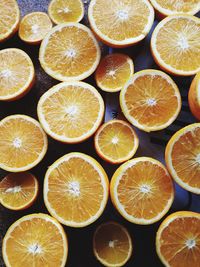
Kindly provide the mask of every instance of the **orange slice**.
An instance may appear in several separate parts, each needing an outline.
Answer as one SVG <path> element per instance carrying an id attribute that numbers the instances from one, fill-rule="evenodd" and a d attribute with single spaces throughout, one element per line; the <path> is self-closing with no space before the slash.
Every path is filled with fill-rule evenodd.
<path id="1" fill-rule="evenodd" d="M 134 67 L 132 59 L 128 56 L 124 54 L 120 54 L 114 53 L 116 54 L 112 54 L 108 55 L 102 59 L 96 71 L 96 75 L 95 76 L 98 87 L 107 92 L 117 92 L 121 90 L 130 79 L 133 74 L 134 70 Z"/>
<path id="2" fill-rule="evenodd" d="M 156 240 L 156 245 L 157 253 L 164 265 L 170 267 L 199 267 L 200 265 L 199 258 L 200 260 L 200 214 L 194 212 L 184 211 L 180 211 L 172 214 L 165 219 L 160 226 L 157 233 Z"/>
<path id="3" fill-rule="evenodd" d="M 133 75 L 133 77 L 129 84 L 121 91 L 120 96 L 120 103 L 122 111 L 125 116 L 130 123 L 142 130 L 147 131 L 145 132 L 157 131 L 165 128 L 175 121 L 180 111 L 181 107 L 181 98 L 180 93 L 178 88 L 172 79 L 168 75 L 163 72 L 156 70 L 146 70 L 140 71 Z"/>
<path id="4" fill-rule="evenodd" d="M 172 74 L 184 76 L 188 76 L 193 75 L 200 71 L 200 19 L 190 15 L 179 14 L 175 15 L 172 15 L 166 18 L 159 23 L 156 27 L 152 35 L 151 44 L 152 53 L 155 60 L 158 65 L 164 70 Z"/>
<path id="5" fill-rule="evenodd" d="M 24 41 L 30 44 L 38 44 L 43 40 L 47 33 L 51 30 L 52 26 L 52 23 L 50 19 L 46 13 L 42 12 L 34 12 L 28 14 L 21 20 L 19 28 L 19 37 Z"/>
<path id="6" fill-rule="evenodd" d="M 132 254 L 132 241 L 130 235 L 126 229 L 126 228 L 119 224 L 115 222 L 108 222 L 98 226 L 94 234 L 93 241 L 93 250 L 96 257 L 100 262 L 102 264 L 105 266 L 113 267 L 117 267 L 124 266 L 130 258 Z"/>
<path id="7" fill-rule="evenodd" d="M 24 96 L 32 87 L 34 83 L 35 78 L 35 74 L 34 67 L 32 61 L 28 55 L 23 51 L 19 49 L 13 48 L 7 48 L 9 49 L 4 49 L 0 51 L 0 100 L 7 101 L 11 101 L 16 100 Z"/>
<path id="8" fill-rule="evenodd" d="M 9 174 L 1 180 L 0 185 L 0 201 L 3 206 L 9 209 L 14 210 L 20 210 L 25 209 L 31 206 L 36 199 L 38 194 L 38 181 L 31 173 L 25 172 L 21 173 L 13 173 Z"/>
<path id="9" fill-rule="evenodd" d="M 88 11 L 88 16 L 91 27 L 100 40 L 105 43 L 111 46 L 116 47 L 124 47 L 129 46 L 135 44 L 144 39 L 149 32 L 151 28 L 154 21 L 154 10 L 149 1 L 145 0 L 128 0 L 130 1 L 123 0 L 119 1 L 111 0 L 110 1 L 104 0 L 91 0 Z"/>
<path id="10" fill-rule="evenodd" d="M 4 41 L 12 36 L 18 29 L 20 18 L 20 11 L 18 6 L 17 1 L 13 0 L 1 0 L 0 3 L 0 42 Z"/>
<path id="11" fill-rule="evenodd" d="M 67 238 L 63 228 L 55 219 L 48 215 L 39 213 L 41 214 L 33 214 L 25 216 L 21 218 L 12 224 L 8 230 L 3 240 L 2 252 L 4 261 L 7 267 L 27 266 L 42 267 L 40 266 L 57 267 L 64 267 L 66 263 L 68 251 L 68 247 Z"/>
<path id="12" fill-rule="evenodd" d="M 54 78 L 61 81 L 82 80 L 90 76 L 96 69 L 99 63 L 101 54 L 99 46 L 90 29 L 83 25 L 78 23 L 67 23 L 58 25 L 51 30 L 46 36 L 41 44 L 39 56 L 40 62 L 45 72 Z"/>
<path id="13" fill-rule="evenodd" d="M 77 22 L 81 21 L 84 15 L 84 6 L 82 1 L 80 0 L 52 0 L 49 5 L 48 10 L 49 15 L 52 20 L 55 24 L 59 24 L 69 22 Z"/>
<path id="14" fill-rule="evenodd" d="M 168 143 L 166 147 L 165 156 L 167 167 L 171 175 L 177 183 L 185 189 L 196 194 L 200 194 L 200 134 L 200 123 L 196 123 L 187 126 L 175 133 L 171 138 Z"/>
<path id="15" fill-rule="evenodd" d="M 65 82 L 57 85 L 52 88 L 45 93 L 40 99 L 38 105 L 38 116 L 41 123 L 46 132 L 53 138 L 59 141 L 67 143 L 76 143 L 81 142 L 89 138 L 98 128 L 103 118 L 104 112 L 104 103 L 102 97 L 94 87 L 86 83 L 80 82 Z"/>
<path id="16" fill-rule="evenodd" d="M 146 157 L 142 157 L 140 158 L 136 158 L 129 161 L 120 166 L 113 175 L 110 186 L 111 200 L 118 211 L 124 218 L 133 223 L 147 225 L 158 221 L 168 212 L 172 204 L 174 197 L 174 189 L 172 179 L 163 165 L 158 161 L 154 159 Z"/>
<path id="17" fill-rule="evenodd" d="M 84 227 L 94 222 L 100 217 L 104 210 L 108 199 L 109 183 L 108 178 L 104 170 L 98 162 L 91 157 L 81 153 L 70 153 L 62 157 L 50 166 L 45 176 L 44 185 L 44 200 L 47 208 L 51 215 L 63 224 L 73 227 Z"/>
<path id="18" fill-rule="evenodd" d="M 188 100 L 191 112 L 192 112 L 195 117 L 199 120 L 200 120 L 200 71 L 194 78 L 190 88 L 188 96 Z"/>
<path id="19" fill-rule="evenodd" d="M 139 145 L 139 140 L 135 132 L 129 123 L 121 120 L 111 120 L 101 126 L 97 132 L 95 136 L 95 147 L 96 151 L 100 157 L 109 162 L 113 164 L 118 164 L 126 161 L 133 157 Z"/>
<path id="20" fill-rule="evenodd" d="M 38 164 L 43 158 L 46 153 L 47 149 L 47 138 L 39 123 L 34 119 L 28 116 L 22 115 L 12 115 L 7 117 L 0 121 L 0 168 L 12 172 L 20 172 L 28 170 L 32 168 Z"/>

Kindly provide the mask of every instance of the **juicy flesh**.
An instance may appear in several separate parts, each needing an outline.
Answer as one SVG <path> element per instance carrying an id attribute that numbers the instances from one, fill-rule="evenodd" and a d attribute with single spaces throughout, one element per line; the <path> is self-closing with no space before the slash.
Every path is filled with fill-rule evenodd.
<path id="1" fill-rule="evenodd" d="M 187 1 L 183 0 L 164 0 L 166 1 L 160 0 L 156 0 L 156 1 L 161 7 L 174 12 L 175 13 L 180 13 L 182 12 L 187 13 L 191 11 L 196 7 L 199 6 L 199 0 L 191 0 Z"/>

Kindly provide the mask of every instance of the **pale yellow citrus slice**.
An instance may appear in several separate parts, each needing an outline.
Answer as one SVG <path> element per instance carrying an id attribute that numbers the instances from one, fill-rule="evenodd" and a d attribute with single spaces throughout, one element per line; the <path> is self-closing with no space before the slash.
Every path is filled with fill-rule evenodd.
<path id="1" fill-rule="evenodd" d="M 199 120 L 200 120 L 200 71 L 195 77 L 193 80 L 189 90 L 188 99 L 189 104 L 190 108 L 191 111 L 194 116 Z"/>

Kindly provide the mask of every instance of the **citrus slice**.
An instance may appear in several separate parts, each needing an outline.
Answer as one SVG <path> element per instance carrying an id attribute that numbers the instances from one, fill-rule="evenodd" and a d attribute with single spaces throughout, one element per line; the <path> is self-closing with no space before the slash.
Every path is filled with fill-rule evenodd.
<path id="1" fill-rule="evenodd" d="M 132 241 L 130 235 L 125 227 L 115 222 L 108 222 L 98 226 L 94 234 L 93 241 L 93 250 L 96 257 L 100 262 L 102 264 L 105 266 L 113 267 L 117 267 L 124 266 L 130 258 L 132 254 Z"/>
<path id="2" fill-rule="evenodd" d="M 67 23 L 58 25 L 51 30 L 46 36 L 42 42 L 39 55 L 40 62 L 45 72 L 54 78 L 61 81 L 82 80 L 90 76 L 96 69 L 99 63 L 101 54 L 99 46 L 97 42 L 90 29 L 83 25 L 78 23 Z"/>
<path id="3" fill-rule="evenodd" d="M 199 120 L 200 120 L 200 71 L 194 78 L 190 88 L 188 96 L 188 100 L 190 108 L 191 111 L 194 116 Z"/>
<path id="4" fill-rule="evenodd" d="M 77 22 L 81 21 L 84 15 L 84 6 L 82 1 L 80 0 L 52 0 L 49 5 L 48 10 L 49 15 L 52 20 L 55 24 L 58 24 L 70 22 Z"/>
<path id="5" fill-rule="evenodd" d="M 12 224 L 8 230 L 3 240 L 2 252 L 4 261 L 7 267 L 27 266 L 42 267 L 40 266 L 57 267 L 64 267 L 66 263 L 68 251 L 68 247 L 67 238 L 63 228 L 55 219 L 48 215 L 39 213 L 41 214 L 33 214 L 25 216 L 21 218 Z"/>
<path id="6" fill-rule="evenodd" d="M 172 15 L 166 18 L 159 23 L 156 27 L 152 35 L 151 42 L 151 48 L 153 56 L 157 64 L 164 70 L 172 74 L 184 76 L 188 76 L 193 75 L 200 71 L 200 19 L 190 15 L 179 14 L 175 15 Z"/>
<path id="7" fill-rule="evenodd" d="M 118 164 L 126 161 L 133 157 L 139 145 L 139 140 L 135 132 L 129 123 L 122 120 L 111 120 L 101 126 L 97 132 L 95 136 L 95 147 L 96 151 L 100 157 L 109 162 L 114 164 Z"/>
<path id="8" fill-rule="evenodd" d="M 40 99 L 38 105 L 38 116 L 41 123 L 45 131 L 53 138 L 59 141 L 67 143 L 76 143 L 81 142 L 89 138 L 98 128 L 103 118 L 104 112 L 104 103 L 102 97 L 94 87 L 86 83 L 80 82 L 63 82 L 53 87 L 44 94 Z"/>
<path id="9" fill-rule="evenodd" d="M 9 49 L 4 49 L 0 51 L 0 100 L 9 101 L 17 100 L 25 95 L 32 87 L 34 83 L 35 78 L 35 74 L 34 67 L 32 61 L 28 55 L 23 51 L 19 49 L 13 48 L 7 48 Z"/>
<path id="10" fill-rule="evenodd" d="M 104 0 L 91 0 L 88 11 L 88 16 L 91 27 L 100 40 L 105 43 L 111 46 L 116 47 L 124 47 L 132 45 L 144 39 L 149 32 L 153 24 L 154 20 L 154 10 L 149 1 L 145 0 L 128 0 L 130 1 L 123 0 L 119 1 L 111 0 L 110 1 Z"/>
<path id="11" fill-rule="evenodd" d="M 36 178 L 30 173 L 26 172 L 21 172 L 23 173 L 11 173 L 9 174 L 1 180 L 0 185 L 0 201 L 3 206 L 9 209 L 14 210 L 20 210 L 25 209 L 31 206 L 36 199 L 38 194 L 38 182 Z"/>
<path id="12" fill-rule="evenodd" d="M 134 67 L 132 59 L 128 56 L 124 54 L 120 54 L 114 53 L 116 54 L 112 54 L 108 55 L 102 59 L 96 71 L 96 75 L 95 76 L 98 87 L 107 92 L 117 92 L 121 90 L 130 79 L 134 72 Z"/>
<path id="13" fill-rule="evenodd" d="M 1 0 L 0 3 L 0 42 L 4 41 L 12 36 L 18 29 L 20 18 L 20 11 L 18 6 L 17 1 L 13 0 Z"/>
<path id="14" fill-rule="evenodd" d="M 163 72 L 156 70 L 146 70 L 140 71 L 133 75 L 133 77 L 129 84 L 125 88 L 121 90 L 120 97 L 120 105 L 123 113 L 129 122 L 140 129 L 146 131 L 146 132 L 157 131 L 165 128 L 175 121 L 180 111 L 181 107 L 181 98 L 180 93 L 178 88 L 172 79 L 168 75 Z"/>
<path id="15" fill-rule="evenodd" d="M 91 157 L 81 153 L 74 152 L 67 154 L 59 159 L 50 166 L 45 176 L 44 185 L 44 200 L 48 210 L 52 216 L 65 225 L 73 227 L 84 227 L 94 222 L 100 217 L 104 210 L 108 200 L 109 182 L 105 171 L 97 161 Z"/>
<path id="16" fill-rule="evenodd" d="M 120 166 L 113 175 L 110 186 L 111 200 L 118 211 L 124 218 L 133 223 L 147 225 L 158 221 L 168 212 L 172 204 L 174 197 L 174 189 L 172 180 L 165 167 L 158 161 L 154 159 L 146 157 L 139 157 L 141 158 L 136 158 L 129 161 Z"/>
<path id="17" fill-rule="evenodd" d="M 22 115 L 12 115 L 7 117 L 0 121 L 0 168 L 12 172 L 20 172 L 28 170 L 32 168 L 38 164 L 43 158 L 46 153 L 47 149 L 47 138 L 39 123 L 34 119 L 28 116 Z"/>
<path id="18" fill-rule="evenodd" d="M 46 13 L 42 12 L 34 12 L 28 14 L 21 20 L 19 28 L 19 37 L 24 41 L 30 44 L 38 44 L 43 40 L 47 33 L 51 30 L 52 26 L 52 23 L 49 17 Z"/>
<path id="19" fill-rule="evenodd" d="M 196 123 L 187 126 L 175 133 L 171 138 L 168 143 L 166 147 L 165 156 L 167 167 L 171 175 L 178 184 L 185 189 L 196 194 L 200 194 L 200 123 Z"/>
<path id="20" fill-rule="evenodd" d="M 157 253 L 164 265 L 168 267 L 199 267 L 200 265 L 199 258 L 200 260 L 200 214 L 194 212 L 186 211 L 182 211 L 180 212 L 176 212 L 167 217 L 162 223 L 159 228 L 157 233 L 156 240 L 156 247 Z"/>

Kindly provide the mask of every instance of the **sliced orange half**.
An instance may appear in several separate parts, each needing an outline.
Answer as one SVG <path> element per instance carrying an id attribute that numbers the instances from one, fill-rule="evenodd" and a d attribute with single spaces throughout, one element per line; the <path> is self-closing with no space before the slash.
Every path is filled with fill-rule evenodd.
<path id="1" fill-rule="evenodd" d="M 118 164 L 126 161 L 133 157 L 139 145 L 139 140 L 135 132 L 130 124 L 122 120 L 111 120 L 101 126 L 97 132 L 95 136 L 95 147 L 96 151 L 100 157 L 109 162 L 114 164 Z"/>
<path id="2" fill-rule="evenodd" d="M 43 158 L 46 153 L 47 149 L 47 138 L 45 133 L 38 122 L 34 119 L 28 116 L 22 115 L 12 115 L 7 117 L 0 121 L 0 168 L 12 172 L 20 172 L 28 170 L 32 168 L 38 164 Z"/>
<path id="3" fill-rule="evenodd" d="M 11 101 L 16 100 L 24 96 L 32 87 L 34 83 L 35 77 L 35 72 L 34 67 L 32 61 L 28 55 L 22 50 L 14 48 L 7 48 L 9 49 L 4 49 L 0 51 L 0 100 L 7 101 Z"/>
<path id="4" fill-rule="evenodd" d="M 200 120 L 200 71 L 195 77 L 193 80 L 192 84 L 191 84 L 188 96 L 188 100 L 190 108 L 191 111 L 194 116 L 199 120 Z"/>
<path id="5" fill-rule="evenodd" d="M 132 59 L 128 56 L 124 54 L 120 54 L 117 53 L 108 55 L 102 59 L 96 71 L 96 75 L 95 76 L 98 87 L 107 92 L 117 92 L 121 90 L 130 79 L 134 72 L 134 67 Z"/>
<path id="6" fill-rule="evenodd" d="M 149 1 L 145 0 L 123 0 L 119 1 L 113 0 L 108 1 L 106 0 L 91 0 L 88 11 L 88 16 L 91 27 L 100 40 L 105 43 L 111 46 L 116 47 L 124 47 L 132 45 L 144 39 L 149 32 L 152 26 L 154 19 L 154 10 Z"/>
<path id="7" fill-rule="evenodd" d="M 176 212 L 167 217 L 162 223 L 159 228 L 156 237 L 156 247 L 157 253 L 159 257 L 165 266 L 170 267 L 199 267 L 200 265 L 200 214 L 198 213 L 187 211 L 183 211 L 179 212 Z"/>
<path id="8" fill-rule="evenodd" d="M 151 48 L 153 56 L 156 62 L 163 70 L 175 75 L 188 76 L 193 75 L 200 71 L 200 19 L 195 16 L 180 14 L 169 16 L 160 22 L 156 27 L 152 35 L 151 42 Z"/>
<path id="9" fill-rule="evenodd" d="M 68 247 L 67 238 L 63 228 L 55 219 L 48 215 L 39 213 L 40 214 L 31 214 L 23 217 L 18 220 L 11 225 L 6 234 L 3 240 L 2 251 L 4 261 L 7 267 L 27 266 L 42 267 L 40 266 L 57 267 L 65 267 L 68 251 Z"/>
<path id="10" fill-rule="evenodd" d="M 136 158 L 129 161 L 120 166 L 113 175 L 110 186 L 111 199 L 115 207 L 124 218 L 133 223 L 146 225 L 154 223 L 161 219 L 169 210 L 172 204 L 174 197 L 174 186 L 171 178 L 165 167 L 158 161 L 154 159 L 146 157 L 139 157 L 141 158 Z"/>
<path id="11" fill-rule="evenodd" d="M 81 21 L 84 15 L 84 6 L 82 1 L 80 0 L 52 0 L 49 5 L 48 10 L 49 15 L 52 20 L 55 24 L 59 24 L 69 22 L 77 22 Z"/>
<path id="12" fill-rule="evenodd" d="M 187 126 L 175 133 L 171 138 L 168 143 L 166 147 L 165 156 L 167 167 L 171 175 L 177 183 L 185 189 L 196 194 L 200 194 L 200 123 L 196 123 Z"/>
<path id="13" fill-rule="evenodd" d="M 9 209 L 14 210 L 20 210 L 25 209 L 31 206 L 36 199 L 38 194 L 38 182 L 34 175 L 30 173 L 26 172 L 21 172 L 23 173 L 11 173 L 9 174 L 1 180 L 0 185 L 0 201 L 3 206 Z"/>
<path id="14" fill-rule="evenodd" d="M 40 62 L 45 72 L 54 78 L 61 81 L 82 80 L 90 76 L 96 69 L 99 63 L 101 54 L 99 46 L 97 42 L 90 29 L 83 25 L 78 23 L 67 23 L 58 25 L 51 30 L 46 36 L 42 42 L 39 55 Z"/>
<path id="15" fill-rule="evenodd" d="M 44 185 L 44 198 L 45 204 L 50 214 L 63 224 L 72 227 L 84 227 L 94 222 L 100 217 L 104 210 L 108 199 L 109 183 L 107 175 L 101 165 L 93 158 L 84 154 L 73 152 L 75 153 L 70 153 L 62 157 L 50 166 L 45 176 Z"/>
<path id="16" fill-rule="evenodd" d="M 180 111 L 181 107 L 181 98 L 179 90 L 177 86 L 173 80 L 169 76 L 163 72 L 156 70 L 150 69 L 152 70 L 145 70 L 135 73 L 131 81 L 125 88 L 121 90 L 120 97 L 120 103 L 122 111 L 125 116 L 133 125 L 146 132 L 157 131 L 165 128 L 175 121 Z"/>
<path id="17" fill-rule="evenodd" d="M 119 224 L 115 222 L 108 222 L 98 226 L 94 234 L 93 239 L 93 250 L 96 257 L 100 262 L 102 264 L 105 266 L 112 267 L 117 267 L 124 266 L 130 258 L 132 254 L 132 242 L 131 237 L 129 233 L 126 228 Z"/>

